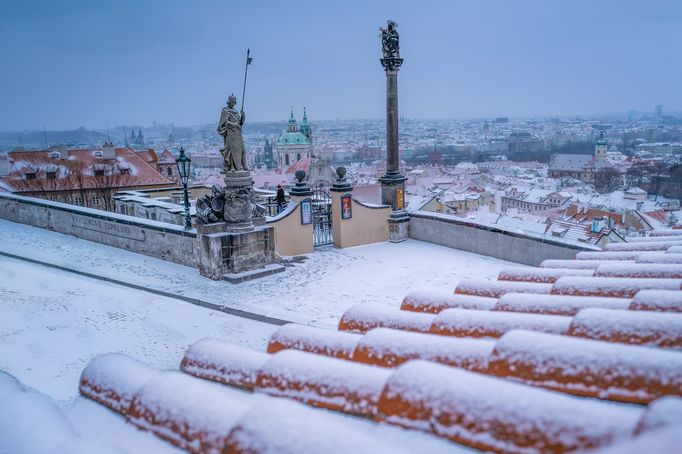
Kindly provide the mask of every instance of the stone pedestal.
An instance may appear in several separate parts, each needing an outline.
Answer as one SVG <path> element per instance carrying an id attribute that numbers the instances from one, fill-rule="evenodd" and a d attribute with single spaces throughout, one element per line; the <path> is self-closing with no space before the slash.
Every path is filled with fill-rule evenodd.
<path id="1" fill-rule="evenodd" d="M 254 225 L 252 220 L 253 208 L 252 203 L 254 198 L 253 193 L 251 175 L 249 171 L 232 171 L 226 173 L 224 178 L 225 188 L 224 218 L 227 223 L 228 232 L 248 232 L 254 230 Z"/>
<path id="2" fill-rule="evenodd" d="M 197 225 L 197 252 L 199 259 L 199 270 L 202 275 L 215 280 L 223 279 L 233 283 L 237 283 L 283 271 L 285 267 L 273 263 L 275 259 L 275 236 L 274 227 L 265 225 L 254 225 L 253 214 L 253 192 L 250 171 L 235 171 L 225 173 L 224 198 L 214 198 L 211 203 L 222 209 L 224 221 Z"/>
<path id="3" fill-rule="evenodd" d="M 235 232 L 230 230 L 230 225 L 225 222 L 197 226 L 197 251 L 199 258 L 199 270 L 202 275 L 215 280 L 225 280 L 236 283 L 276 273 L 284 270 L 284 266 L 273 264 L 275 253 L 275 239 L 274 228 L 270 226 L 252 226 L 250 231 Z"/>
<path id="4" fill-rule="evenodd" d="M 398 243 L 408 239 L 409 215 L 404 210 L 392 211 L 388 219 L 389 231 L 389 242 Z"/>

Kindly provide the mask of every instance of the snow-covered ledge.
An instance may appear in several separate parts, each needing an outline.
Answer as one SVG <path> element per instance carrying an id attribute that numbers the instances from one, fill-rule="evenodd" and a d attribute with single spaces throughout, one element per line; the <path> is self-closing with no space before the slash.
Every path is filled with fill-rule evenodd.
<path id="1" fill-rule="evenodd" d="M 550 238 L 534 233 L 501 228 L 497 226 L 463 220 L 451 215 L 422 211 L 415 211 L 410 213 L 409 237 L 415 239 L 514 262 L 536 266 L 546 259 L 573 259 L 579 251 L 601 251 L 600 247 L 557 238 Z"/>
<path id="2" fill-rule="evenodd" d="M 181 226 L 104 211 L 31 197 L 0 192 L 0 218 L 10 221 L 29 225 L 124 249 L 192 267 L 196 267 L 196 258 L 194 251 L 195 229 L 185 230 Z"/>

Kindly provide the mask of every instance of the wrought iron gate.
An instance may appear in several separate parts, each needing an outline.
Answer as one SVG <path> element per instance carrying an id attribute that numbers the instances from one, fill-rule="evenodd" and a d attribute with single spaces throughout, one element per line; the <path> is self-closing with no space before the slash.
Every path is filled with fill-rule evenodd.
<path id="1" fill-rule="evenodd" d="M 321 189 L 313 190 L 312 201 L 313 233 L 313 244 L 315 247 L 334 243 L 333 242 L 332 215 L 332 200 L 330 194 Z"/>

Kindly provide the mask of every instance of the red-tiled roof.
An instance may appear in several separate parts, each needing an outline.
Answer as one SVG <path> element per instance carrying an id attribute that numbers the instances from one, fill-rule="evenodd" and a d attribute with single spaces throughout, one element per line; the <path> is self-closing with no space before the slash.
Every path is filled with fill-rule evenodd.
<path id="1" fill-rule="evenodd" d="M 117 176 L 106 178 L 105 185 L 115 188 L 134 188 L 150 186 L 154 187 L 174 185 L 174 182 L 164 177 L 135 151 L 129 148 L 114 148 L 115 159 L 104 159 L 101 154 L 103 150 L 91 149 L 67 150 L 65 159 L 51 157 L 52 151 L 22 151 L 9 153 L 10 165 L 10 174 L 6 177 L 0 178 L 0 186 L 11 192 L 45 192 L 100 188 L 104 181 L 93 173 L 97 167 L 102 167 L 107 173 L 112 172 Z M 35 173 L 35 179 L 26 180 L 25 173 Z M 47 173 L 57 170 L 54 179 L 47 179 Z"/>
<path id="2" fill-rule="evenodd" d="M 165 149 L 164 150 L 163 152 L 162 152 L 158 161 L 160 162 L 167 163 L 175 163 L 175 157 L 169 150 Z"/>
<path id="3" fill-rule="evenodd" d="M 621 252 L 593 252 L 589 257 L 589 268 L 571 264 L 588 260 L 552 260 L 540 267 L 503 269 L 498 280 L 468 279 L 442 292 L 411 292 L 400 309 L 362 304 L 345 312 L 336 331 L 287 324 L 272 335 L 265 353 L 217 340 L 201 340 L 186 351 L 179 371 L 161 372 L 121 355 L 106 355 L 91 361 L 81 376 L 80 393 L 116 411 L 130 423 L 191 452 L 330 452 L 397 452 L 406 447 L 394 444 L 397 436 L 420 438 L 420 448 L 408 447 L 407 451 L 435 452 L 446 445 L 426 446 L 438 439 L 484 451 L 528 453 L 579 451 L 593 448 L 638 449 L 671 453 L 680 447 L 674 444 L 665 452 L 652 448 L 654 429 L 682 426 L 682 283 L 682 265 L 667 262 L 635 263 L 640 256 L 657 259 L 645 246 L 664 241 L 638 242 L 644 248 Z M 295 404 L 292 400 L 333 411 L 337 416 Z M 370 417 L 374 422 L 338 417 L 346 414 Z M 251 392 L 283 398 L 254 400 Z M 377 434 L 378 427 L 385 428 L 384 437 Z"/>
<path id="4" fill-rule="evenodd" d="M 310 165 L 313 163 L 312 158 L 302 158 L 289 166 L 286 173 L 294 173 L 298 170 L 304 170 L 308 174 L 310 170 Z"/>
<path id="5" fill-rule="evenodd" d="M 582 224 L 586 223 L 590 223 L 593 219 L 607 217 L 611 219 L 615 226 L 624 226 L 621 215 L 617 213 L 591 208 L 586 209 L 577 205 L 570 205 L 564 212 L 564 216 L 567 220 L 571 220 Z"/>
<path id="6" fill-rule="evenodd" d="M 153 164 L 158 163 L 159 159 L 155 150 L 150 148 L 151 149 L 143 150 L 135 150 L 135 153 L 148 163 Z"/>

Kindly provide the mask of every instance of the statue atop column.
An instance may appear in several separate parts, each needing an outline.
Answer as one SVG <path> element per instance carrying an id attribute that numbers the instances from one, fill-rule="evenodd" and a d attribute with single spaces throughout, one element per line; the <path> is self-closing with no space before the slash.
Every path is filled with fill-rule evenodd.
<path id="1" fill-rule="evenodd" d="M 397 70 L 402 65 L 403 59 L 400 58 L 399 45 L 399 35 L 397 29 L 397 23 L 388 19 L 386 28 L 380 27 L 383 58 L 381 59 L 381 63 L 387 71 Z"/>
<path id="2" fill-rule="evenodd" d="M 382 57 L 380 61 L 385 71 L 386 79 L 386 172 L 379 180 L 382 186 L 382 203 L 393 208 L 388 220 L 389 228 L 389 242 L 399 242 L 407 239 L 409 216 L 405 210 L 405 178 L 400 171 L 399 134 L 398 93 L 398 71 L 404 60 L 400 57 L 399 42 L 399 35 L 397 29 L 397 23 L 388 19 L 386 28 L 381 28 Z"/>
<path id="3" fill-rule="evenodd" d="M 245 119 L 244 111 L 240 112 L 234 108 L 237 102 L 236 98 L 233 94 L 228 97 L 227 106 L 222 109 L 217 131 L 224 139 L 224 145 L 220 150 L 224 160 L 224 168 L 225 172 L 243 171 L 248 171 L 246 163 L 246 152 L 242 133 L 242 129 Z"/>

